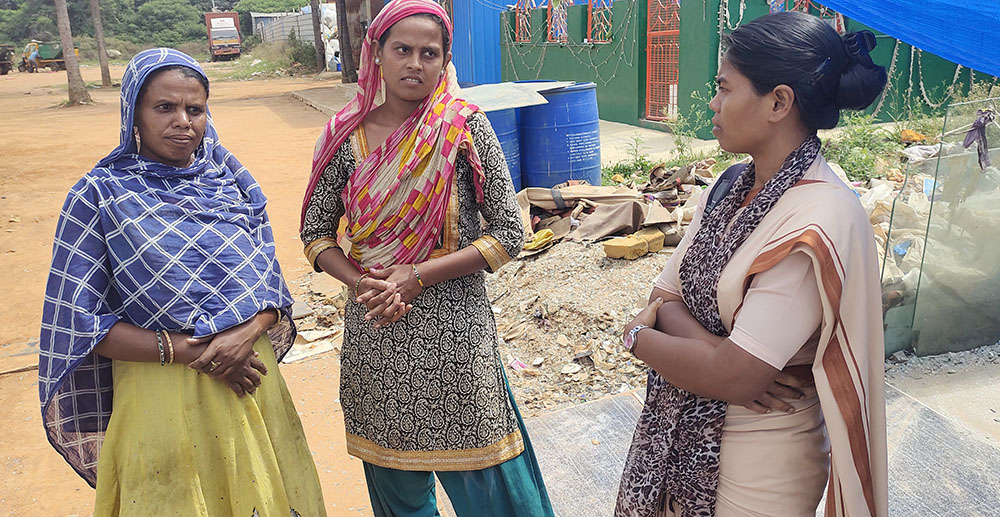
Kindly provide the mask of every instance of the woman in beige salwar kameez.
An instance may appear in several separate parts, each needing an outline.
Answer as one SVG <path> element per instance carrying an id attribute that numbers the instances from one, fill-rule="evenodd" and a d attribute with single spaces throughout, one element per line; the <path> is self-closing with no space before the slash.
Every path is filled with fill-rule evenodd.
<path id="1" fill-rule="evenodd" d="M 870 223 L 854 192 L 839 179 L 819 153 L 818 129 L 835 127 L 841 109 L 864 109 L 878 96 L 886 82 L 885 68 L 874 65 L 867 53 L 875 46 L 870 32 L 840 36 L 820 19 L 802 13 L 788 12 L 765 16 L 737 29 L 726 39 L 727 53 L 719 69 L 718 92 L 709 107 L 715 112 L 713 132 L 724 150 L 751 155 L 750 165 L 732 167 L 708 191 L 682 242 L 655 283 L 650 305 L 625 329 L 625 346 L 651 366 L 646 401 L 625 466 L 616 509 L 616 516 L 813 516 L 826 490 L 826 516 L 885 516 L 887 507 L 882 328 L 876 252 Z"/>

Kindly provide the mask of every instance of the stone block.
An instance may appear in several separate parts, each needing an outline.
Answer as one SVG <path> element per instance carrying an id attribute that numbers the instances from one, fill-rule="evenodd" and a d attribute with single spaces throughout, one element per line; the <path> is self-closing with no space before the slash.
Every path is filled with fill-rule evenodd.
<path id="1" fill-rule="evenodd" d="M 632 235 L 643 240 L 647 243 L 649 253 L 654 253 L 660 251 L 664 246 L 665 233 L 654 227 L 648 227 L 640 230 Z"/>
<path id="2" fill-rule="evenodd" d="M 630 236 L 615 238 L 604 242 L 604 248 L 606 256 L 610 258 L 634 260 L 644 255 L 649 252 L 649 245 L 647 240 L 631 235 Z"/>

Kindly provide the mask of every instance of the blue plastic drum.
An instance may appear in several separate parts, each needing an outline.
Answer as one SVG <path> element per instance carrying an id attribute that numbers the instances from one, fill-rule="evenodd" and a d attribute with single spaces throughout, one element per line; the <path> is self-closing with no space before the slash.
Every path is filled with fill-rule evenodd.
<path id="1" fill-rule="evenodd" d="M 489 120 L 500 142 L 516 192 L 522 189 L 520 144 L 516 109 L 507 109 L 485 113 Z"/>
<path id="2" fill-rule="evenodd" d="M 599 120 L 595 83 L 590 82 L 542 92 L 549 103 L 520 109 L 519 127 L 521 134 L 521 166 L 522 182 L 525 187 L 539 187 L 548 188 L 569 180 L 586 180 L 593 185 L 601 185 L 601 166 Z"/>

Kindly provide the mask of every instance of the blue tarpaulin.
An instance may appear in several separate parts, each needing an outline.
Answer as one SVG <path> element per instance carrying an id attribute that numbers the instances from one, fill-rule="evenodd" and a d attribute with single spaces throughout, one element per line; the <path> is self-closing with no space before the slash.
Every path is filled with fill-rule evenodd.
<path id="1" fill-rule="evenodd" d="M 1000 77 L 1000 0 L 821 0 L 822 4 L 868 26 L 918 48 L 975 70 Z"/>

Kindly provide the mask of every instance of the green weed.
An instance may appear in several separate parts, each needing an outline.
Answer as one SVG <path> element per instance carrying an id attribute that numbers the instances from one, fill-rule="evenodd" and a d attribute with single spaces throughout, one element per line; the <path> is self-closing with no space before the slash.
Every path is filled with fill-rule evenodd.
<path id="1" fill-rule="evenodd" d="M 866 181 L 872 178 L 884 177 L 890 166 L 898 166 L 899 152 L 904 147 L 896 134 L 885 128 L 875 125 L 873 116 L 860 113 L 851 113 L 844 116 L 840 133 L 826 140 L 823 144 L 822 154 L 830 162 L 840 164 L 851 181 Z"/>
<path id="2" fill-rule="evenodd" d="M 610 179 L 617 174 L 628 180 L 635 179 L 638 184 L 639 178 L 648 177 L 649 170 L 653 164 L 644 152 L 645 148 L 642 137 L 638 134 L 632 135 L 632 141 L 629 145 L 628 156 L 626 160 L 607 167 L 602 167 L 602 185 L 613 185 L 616 183 Z"/>
<path id="3" fill-rule="evenodd" d="M 235 63 L 234 70 L 224 77 L 230 80 L 243 80 L 261 77 L 272 77 L 284 75 L 293 75 L 297 73 L 311 73 L 315 71 L 315 54 L 312 46 L 299 40 L 291 40 L 268 43 L 261 43 L 254 46 L 252 52 L 242 55 Z"/>

